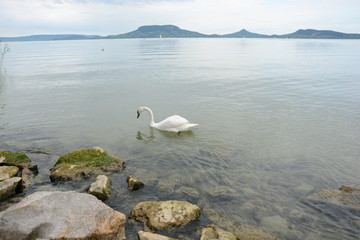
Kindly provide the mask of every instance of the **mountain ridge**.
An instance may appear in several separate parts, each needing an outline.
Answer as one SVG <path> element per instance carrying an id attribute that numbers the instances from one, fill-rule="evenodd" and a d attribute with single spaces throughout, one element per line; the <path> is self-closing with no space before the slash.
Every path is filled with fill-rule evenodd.
<path id="1" fill-rule="evenodd" d="M 95 35 L 67 34 L 48 34 L 13 37 L 0 37 L 0 41 L 8 42 L 15 41 L 45 41 L 68 40 L 80 40 L 103 39 L 113 39 L 136 38 L 286 38 L 309 39 L 360 39 L 360 34 L 354 33 L 345 33 L 329 30 L 300 29 L 292 33 L 279 35 L 274 34 L 270 35 L 255 33 L 249 31 L 245 29 L 240 30 L 240 31 L 228 34 L 212 34 L 210 35 L 188 30 L 182 29 L 174 25 L 144 25 L 146 26 L 141 26 L 137 29 L 131 32 L 114 35 L 103 36 Z"/>

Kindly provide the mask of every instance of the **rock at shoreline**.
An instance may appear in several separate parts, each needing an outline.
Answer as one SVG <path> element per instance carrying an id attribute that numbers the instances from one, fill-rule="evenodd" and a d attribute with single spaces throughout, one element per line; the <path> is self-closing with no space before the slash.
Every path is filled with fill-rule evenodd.
<path id="1" fill-rule="evenodd" d="M 26 154 L 13 152 L 7 151 L 0 151 L 0 165 L 13 166 L 15 166 L 21 169 L 26 168 L 27 168 L 36 173 L 38 172 L 37 165 L 29 159 L 27 155 Z"/>
<path id="2" fill-rule="evenodd" d="M 176 239 L 167 237 L 162 235 L 151 233 L 152 232 L 139 231 L 138 234 L 139 240 L 178 240 Z"/>
<path id="3" fill-rule="evenodd" d="M 21 173 L 21 177 L 23 182 L 23 185 L 25 188 L 28 187 L 33 184 L 35 176 L 35 173 L 30 170 L 31 169 L 25 168 L 24 168 Z"/>
<path id="4" fill-rule="evenodd" d="M 114 240 L 125 239 L 125 223 L 126 219 L 125 215 L 112 209 L 90 194 L 73 192 L 52 192 L 45 191 L 34 193 L 28 196 L 18 203 L 0 213 L 0 239 L 4 240 L 43 239 L 60 239 L 64 240 L 71 239 L 101 239 Z"/>
<path id="5" fill-rule="evenodd" d="M 188 202 L 184 201 L 163 201 L 161 202 L 149 201 L 138 203 L 133 209 L 132 208 L 131 217 L 139 221 L 145 222 L 150 229 L 156 230 L 160 230 L 172 227 L 184 225 L 188 224 L 189 222 L 197 220 L 200 214 L 200 208 Z"/>
<path id="6" fill-rule="evenodd" d="M 238 239 L 236 235 L 230 232 L 225 231 L 213 225 L 208 225 L 210 226 L 207 226 L 202 229 L 201 236 L 200 240 L 236 240 Z"/>
<path id="7" fill-rule="evenodd" d="M 14 177 L 0 182 L 0 201 L 2 201 L 14 195 L 18 192 L 20 192 L 22 186 L 21 184 L 21 180 L 23 180 L 19 177 Z"/>
<path id="8" fill-rule="evenodd" d="M 97 197 L 98 199 L 103 200 L 107 200 L 110 196 L 109 192 L 110 188 L 110 181 L 108 177 L 104 175 L 99 175 L 98 177 L 97 175 L 96 181 L 92 183 L 87 191 L 88 193 L 93 195 Z"/>
<path id="9" fill-rule="evenodd" d="M 0 182 L 11 178 L 15 176 L 19 172 L 19 168 L 15 166 L 0 166 Z"/>
<path id="10" fill-rule="evenodd" d="M 76 180 L 83 179 L 88 177 L 92 175 L 100 174 L 104 174 L 108 172 L 114 172 L 123 170 L 124 166 L 124 160 L 120 158 L 114 156 L 110 156 L 107 152 L 98 147 L 92 149 L 84 149 L 80 150 L 61 156 L 56 163 L 54 167 L 51 171 L 50 178 L 52 182 L 56 182 Z"/>
<path id="11" fill-rule="evenodd" d="M 2 181 L 4 177 L 7 178 L 12 177 L 18 174 L 19 170 L 21 171 L 21 175 L 23 182 L 23 186 L 26 187 L 30 186 L 33 182 L 33 180 L 36 174 L 38 174 L 38 168 L 36 164 L 30 160 L 26 154 L 7 151 L 0 151 L 0 181 Z M 8 177 L 5 176 L 1 169 L 12 169 L 11 173 L 10 171 Z"/>
<path id="12" fill-rule="evenodd" d="M 360 211 L 360 187 L 354 186 L 343 186 L 338 190 L 323 190 L 317 193 L 311 194 L 313 195 L 308 196 L 308 199 L 314 202 L 315 202 L 332 205 L 347 209 L 351 209 L 356 211 Z"/>
<path id="13" fill-rule="evenodd" d="M 142 182 L 138 179 L 132 176 L 128 176 L 127 178 L 128 188 L 130 190 L 137 190 L 143 187 L 144 187 L 144 183 Z"/>

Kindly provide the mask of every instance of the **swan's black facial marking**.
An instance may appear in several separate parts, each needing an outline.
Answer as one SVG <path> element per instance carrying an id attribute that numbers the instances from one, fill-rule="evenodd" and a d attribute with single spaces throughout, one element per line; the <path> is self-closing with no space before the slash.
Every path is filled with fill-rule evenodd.
<path id="1" fill-rule="evenodd" d="M 137 113 L 137 118 L 139 118 L 140 114 L 138 110 Z"/>

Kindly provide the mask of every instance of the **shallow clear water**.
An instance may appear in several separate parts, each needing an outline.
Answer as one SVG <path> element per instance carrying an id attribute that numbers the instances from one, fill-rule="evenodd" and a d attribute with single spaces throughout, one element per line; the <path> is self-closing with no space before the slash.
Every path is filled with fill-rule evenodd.
<path id="1" fill-rule="evenodd" d="M 193 225 L 173 230 L 164 234 L 185 239 L 197 239 L 201 225 L 214 223 L 230 231 L 235 224 L 250 224 L 271 230 L 284 239 L 357 239 L 360 233 L 360 215 L 311 203 L 305 197 L 323 189 L 336 189 L 342 185 L 359 185 L 360 157 L 360 42 L 355 40 L 230 39 L 133 39 L 126 40 L 58 41 L 9 43 L 11 51 L 6 54 L 0 81 L 0 149 L 26 152 L 41 170 L 35 184 L 24 192 L 20 197 L 39 190 L 69 190 L 85 191 L 89 181 L 52 185 L 48 179 L 49 171 L 59 156 L 80 148 L 101 146 L 111 154 L 125 158 L 127 167 L 123 173 L 110 175 L 112 182 L 112 197 L 106 203 L 117 210 L 129 214 L 133 205 L 141 201 L 178 199 L 190 201 L 203 209 L 201 219 Z M 144 113 L 136 120 L 136 109 L 140 106 L 151 106 L 158 121 L 172 114 L 178 114 L 200 125 L 191 132 L 184 132 L 180 136 L 148 128 L 149 117 Z M 128 192 L 125 179 L 127 175 L 134 175 L 146 182 L 146 188 L 136 192 Z M 141 224 L 129 221 L 127 225 L 127 238 L 136 239 L 136 231 L 143 228 Z M 276 226 L 268 226 L 265 219 L 272 219 Z M 2 203 L 0 207 L 4 209 L 7 205 Z"/>

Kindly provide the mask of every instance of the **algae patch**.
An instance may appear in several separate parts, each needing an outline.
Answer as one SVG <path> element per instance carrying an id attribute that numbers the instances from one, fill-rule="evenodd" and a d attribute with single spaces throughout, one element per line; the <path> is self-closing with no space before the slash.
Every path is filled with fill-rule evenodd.
<path id="1" fill-rule="evenodd" d="M 103 174 L 107 172 L 121 171 L 124 167 L 124 160 L 120 158 L 113 156 L 109 155 L 106 151 L 102 151 L 96 148 L 92 149 L 83 149 L 75 151 L 60 157 L 51 171 L 50 177 L 53 182 L 73 180 L 85 178 L 95 174 Z"/>
<path id="2" fill-rule="evenodd" d="M 3 163 L 7 164 L 16 163 L 27 163 L 31 161 L 26 154 L 14 152 L 6 151 L 0 151 L 0 158 L 3 158 Z"/>

